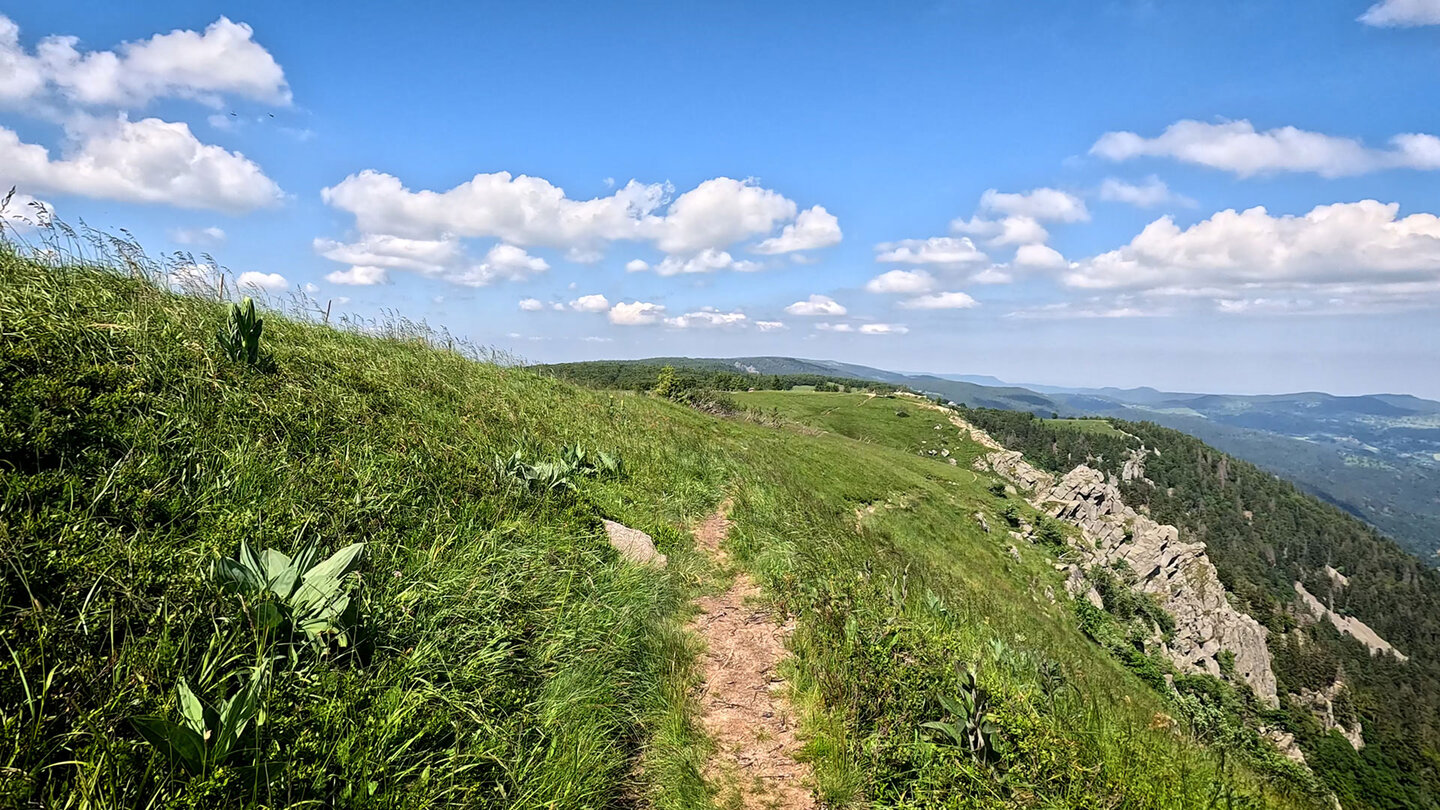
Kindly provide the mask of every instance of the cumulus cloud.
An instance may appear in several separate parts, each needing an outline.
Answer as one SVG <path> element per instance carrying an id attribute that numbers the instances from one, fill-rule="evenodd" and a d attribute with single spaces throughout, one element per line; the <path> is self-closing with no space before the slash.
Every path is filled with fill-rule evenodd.
<path id="1" fill-rule="evenodd" d="M 684 253 L 729 246 L 750 237 L 769 233 L 781 222 L 788 221 L 796 216 L 796 204 L 777 192 L 762 188 L 752 182 L 720 177 L 702 183 L 677 198 L 666 215 L 657 225 L 656 247 L 667 253 Z"/>
<path id="2" fill-rule="evenodd" d="M 967 309 L 979 306 L 978 302 L 969 295 L 963 292 L 954 291 L 952 292 L 942 292 L 910 298 L 901 302 L 899 306 L 909 309 L 937 310 L 942 309 Z"/>
<path id="3" fill-rule="evenodd" d="M 240 274 L 236 280 L 237 286 L 244 288 L 255 288 L 268 292 L 282 291 L 288 287 L 288 281 L 284 276 L 278 273 L 263 273 L 256 271 L 248 271 Z"/>
<path id="4" fill-rule="evenodd" d="M 1171 203 L 1180 205 L 1193 206 L 1196 202 L 1186 197 L 1173 193 L 1164 182 L 1154 175 L 1150 175 L 1142 184 L 1135 184 L 1115 178 L 1105 178 L 1099 189 L 1099 196 L 1102 200 L 1126 203 L 1141 208 L 1153 207 Z"/>
<path id="5" fill-rule="evenodd" d="M 859 326 L 858 331 L 863 334 L 872 335 L 900 334 L 904 334 L 909 331 L 908 327 L 902 325 L 885 323 L 867 323 Z"/>
<path id="6" fill-rule="evenodd" d="M 544 310 L 544 304 L 539 299 L 533 298 L 524 298 L 517 303 L 520 310 L 530 312 Z"/>
<path id="7" fill-rule="evenodd" d="M 1037 269 L 1057 269 L 1066 267 L 1068 263 L 1060 253 L 1047 245 L 1040 244 L 1022 245 L 1018 248 L 1013 263 L 1018 267 Z"/>
<path id="8" fill-rule="evenodd" d="M 1098 299 L 1093 299 L 1088 302 L 1059 302 L 1016 310 L 1008 313 L 1003 317 L 1019 319 L 1107 319 L 1151 317 L 1171 314 L 1168 309 L 1149 306 L 1143 308 L 1127 304 L 1128 298 L 1122 297 L 1119 303 L 1105 303 Z"/>
<path id="9" fill-rule="evenodd" d="M 786 329 L 786 325 L 780 321 L 763 320 L 761 321 L 755 321 L 755 325 L 760 331 L 765 332 Z"/>
<path id="10" fill-rule="evenodd" d="M 218 107 L 223 96 L 232 95 L 270 104 L 289 105 L 292 96 L 282 69 L 268 51 L 254 40 L 251 26 L 220 17 L 202 32 L 178 30 L 137 41 L 122 43 L 115 50 L 81 51 L 78 38 L 71 36 L 47 36 L 31 52 L 20 45 L 18 25 L 0 14 L 0 103 L 40 102 L 55 94 L 70 104 L 134 109 L 160 98 L 185 98 Z"/>
<path id="11" fill-rule="evenodd" d="M 869 292 L 880 294 L 914 294 L 927 292 L 935 287 L 936 279 L 924 269 L 912 271 L 896 269 L 879 275 L 869 280 L 864 288 Z"/>
<path id="12" fill-rule="evenodd" d="M 592 294 L 579 297 L 568 304 L 571 310 L 583 312 L 604 312 L 610 309 L 610 303 L 603 294 Z"/>
<path id="13" fill-rule="evenodd" d="M 815 325 L 816 330 L 843 333 L 857 333 L 871 335 L 903 334 L 909 332 L 908 327 L 899 324 L 879 323 L 866 323 L 858 326 L 848 323 L 840 323 L 822 322 Z"/>
<path id="14" fill-rule="evenodd" d="M 319 255 L 337 262 L 417 271 L 423 274 L 437 276 L 463 257 L 463 248 L 457 240 L 444 238 L 436 240 L 409 239 L 385 234 L 369 234 L 352 243 L 343 243 L 323 238 L 314 240 L 313 247 Z"/>
<path id="15" fill-rule="evenodd" d="M 651 267 L 658 275 L 663 276 L 698 273 L 705 273 L 728 269 L 743 272 L 747 272 L 761 269 L 758 263 L 746 260 L 737 260 L 727 251 L 708 248 L 690 257 L 668 256 L 658 264 Z"/>
<path id="16" fill-rule="evenodd" d="M 1276 291 L 1375 308 L 1428 301 L 1432 306 L 1440 292 L 1440 218 L 1427 212 L 1398 217 L 1399 204 L 1364 201 L 1317 206 L 1305 215 L 1273 215 L 1261 206 L 1242 211 L 1224 210 L 1184 230 L 1166 216 L 1151 223 L 1127 245 L 1069 266 L 1061 278 L 1066 285 L 1081 289 L 1143 291 L 1152 296 L 1238 300 L 1273 298 Z"/>
<path id="17" fill-rule="evenodd" d="M 1048 241 L 1049 233 L 1037 220 L 1029 216 L 1017 215 L 996 220 L 975 216 L 969 219 L 957 218 L 951 222 L 950 228 L 953 233 L 967 234 L 985 239 L 987 244 L 993 247 L 1038 243 Z"/>
<path id="18" fill-rule="evenodd" d="M 1382 0 L 1369 8 L 1357 19 L 1364 24 L 1380 27 L 1405 27 L 1435 25 L 1440 25 L 1440 0 Z"/>
<path id="19" fill-rule="evenodd" d="M 521 281 L 548 270 L 549 264 L 544 259 L 530 255 L 523 248 L 502 243 L 493 246 L 487 253 L 482 261 L 459 269 L 445 272 L 441 277 L 451 282 L 474 287 L 486 286 L 499 280 Z"/>
<path id="20" fill-rule="evenodd" d="M 831 214 L 822 206 L 817 205 L 799 214 L 794 223 L 785 226 L 779 235 L 763 241 L 754 248 L 755 252 L 765 254 L 777 254 L 816 249 L 838 244 L 842 239 L 842 233 L 837 218 Z"/>
<path id="21" fill-rule="evenodd" d="M 283 196 L 278 186 L 261 171 L 260 167 L 239 153 L 199 142 L 185 123 L 171 123 L 152 118 L 132 122 L 123 118 L 111 122 L 87 121 L 75 147 L 55 159 L 44 146 L 22 142 L 15 132 L 0 126 L 0 187 L 13 185 L 32 193 L 40 191 L 133 202 L 164 203 L 187 208 L 211 209 L 237 213 L 277 204 Z"/>
<path id="22" fill-rule="evenodd" d="M 387 270 L 381 267 L 357 265 L 343 271 L 333 271 L 326 275 L 326 280 L 332 283 L 345 285 L 360 286 L 369 286 L 388 283 L 389 279 Z"/>
<path id="23" fill-rule="evenodd" d="M 710 249 L 723 249 L 746 239 L 772 232 L 778 224 L 796 218 L 796 204 L 780 194 L 751 182 L 722 177 L 708 180 L 677 197 L 662 214 L 671 188 L 664 184 L 642 184 L 633 180 L 610 195 L 587 200 L 570 199 L 562 189 L 541 178 L 500 172 L 480 175 L 447 191 L 411 191 L 393 176 L 367 169 L 321 191 L 325 203 L 355 215 L 357 228 L 366 233 L 388 233 L 418 239 L 435 239 L 447 234 L 462 237 L 489 237 L 520 246 L 595 249 L 618 240 L 649 241 L 664 253 L 684 255 Z"/>
<path id="24" fill-rule="evenodd" d="M 1024 217 L 1039 221 L 1080 222 L 1089 220 L 1089 213 L 1083 201 L 1079 197 L 1057 189 L 1042 187 L 1019 193 L 1005 193 L 992 188 L 983 193 L 980 202 L 980 209 L 1003 214 Z"/>
<path id="25" fill-rule="evenodd" d="M 177 244 L 206 247 L 219 245 L 224 243 L 226 239 L 226 232 L 219 227 L 211 226 L 202 228 L 180 229 L 173 229 L 168 232 L 170 239 Z"/>
<path id="26" fill-rule="evenodd" d="M 662 318 L 665 310 L 663 305 L 647 302 L 634 301 L 629 303 L 623 302 L 616 303 L 607 314 L 610 322 L 619 325 L 647 325 L 655 323 Z"/>
<path id="27" fill-rule="evenodd" d="M 840 239 L 838 222 L 820 205 L 797 214 L 797 205 L 777 191 L 761 187 L 754 181 L 720 177 L 707 180 L 671 200 L 673 189 L 667 184 L 643 184 L 633 180 L 607 195 L 586 200 L 571 199 L 563 189 L 542 178 L 501 172 L 475 175 L 471 180 L 444 191 L 410 190 L 393 176 L 367 169 L 321 191 L 324 203 L 353 215 L 359 233 L 428 242 L 492 239 L 521 248 L 546 247 L 565 251 L 569 261 L 597 262 L 610 244 L 621 241 L 648 243 L 666 255 L 657 264 L 634 258 L 625 265 L 628 272 L 654 271 L 663 276 L 722 271 L 751 271 L 761 269 L 759 262 L 735 259 L 730 249 L 751 239 L 768 236 L 749 248 L 764 254 L 788 253 L 832 244 Z"/>
<path id="28" fill-rule="evenodd" d="M 799 316 L 835 316 L 847 314 L 847 309 L 833 299 L 825 295 L 811 294 L 807 300 L 795 302 L 785 308 L 785 312 Z"/>
<path id="29" fill-rule="evenodd" d="M 747 321 L 747 316 L 741 311 L 722 312 L 712 307 L 704 307 L 697 311 L 686 313 L 682 315 L 665 319 L 665 325 L 676 328 L 711 328 L 737 326 L 743 326 Z"/>
<path id="30" fill-rule="evenodd" d="M 1292 126 L 1259 131 L 1247 120 L 1210 123 L 1184 119 L 1168 126 L 1161 135 L 1149 139 L 1130 131 L 1106 132 L 1091 148 L 1090 153 L 1115 162 L 1141 157 L 1166 157 L 1189 163 L 1232 172 L 1240 177 L 1283 172 L 1306 172 L 1333 178 L 1395 168 L 1426 170 L 1440 169 L 1440 137 L 1416 133 L 1393 136 L 1385 149 L 1370 148 L 1358 140 L 1298 129 Z"/>
<path id="31" fill-rule="evenodd" d="M 958 267 L 987 261 L 987 256 L 976 248 L 972 240 L 966 237 L 934 237 L 927 239 L 908 239 L 882 243 L 876 246 L 878 262 L 913 264 L 927 264 L 945 267 Z"/>

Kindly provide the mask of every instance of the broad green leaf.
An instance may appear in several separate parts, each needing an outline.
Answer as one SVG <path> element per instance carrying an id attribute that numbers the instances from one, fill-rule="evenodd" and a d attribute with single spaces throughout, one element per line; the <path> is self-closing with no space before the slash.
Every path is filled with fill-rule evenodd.
<path id="1" fill-rule="evenodd" d="M 324 578 L 339 579 L 350 570 L 352 565 L 356 562 L 364 548 L 365 543 L 356 543 L 339 550 L 329 558 L 306 571 L 304 577 L 305 583 L 314 582 Z"/>
<path id="2" fill-rule="evenodd" d="M 288 590 L 282 589 L 283 584 L 288 580 L 292 589 L 296 574 L 292 569 L 291 560 L 289 556 L 274 549 L 266 549 L 260 556 L 260 560 L 263 567 L 263 575 L 268 588 L 283 599 L 290 595 Z"/>
<path id="3" fill-rule="evenodd" d="M 263 589 L 263 583 L 249 568 L 240 562 L 225 558 L 219 558 L 214 561 L 212 572 L 213 576 L 224 587 L 230 590 L 245 593 L 253 593 Z"/>
<path id="4" fill-rule="evenodd" d="M 206 759 L 206 749 L 203 737 L 192 730 L 157 716 L 141 716 L 130 719 L 131 724 L 144 739 L 174 762 L 183 766 L 192 774 L 197 774 L 203 771 Z"/>
<path id="5" fill-rule="evenodd" d="M 193 691 L 183 677 L 178 680 L 177 689 L 182 718 L 190 729 L 203 736 L 206 730 L 212 726 L 207 722 L 207 706 Z"/>

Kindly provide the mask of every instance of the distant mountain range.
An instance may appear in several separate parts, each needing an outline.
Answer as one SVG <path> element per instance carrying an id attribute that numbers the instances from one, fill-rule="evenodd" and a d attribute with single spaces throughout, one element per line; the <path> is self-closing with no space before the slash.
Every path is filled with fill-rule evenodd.
<path id="1" fill-rule="evenodd" d="M 843 362 L 780 357 L 695 358 L 668 357 L 634 362 L 767 374 L 822 374 L 900 384 L 966 405 L 1062 416 L 1100 415 L 1135 421 L 1150 421 L 1189 433 L 1220 449 L 1255 463 L 1375 525 L 1413 552 L 1433 560 L 1440 547 L 1440 402 L 1399 394 L 1337 396 L 1319 392 L 1266 395 L 1231 395 L 1161 391 L 1153 388 L 1080 388 L 1030 384 L 1011 384 L 991 376 L 896 372 Z"/>

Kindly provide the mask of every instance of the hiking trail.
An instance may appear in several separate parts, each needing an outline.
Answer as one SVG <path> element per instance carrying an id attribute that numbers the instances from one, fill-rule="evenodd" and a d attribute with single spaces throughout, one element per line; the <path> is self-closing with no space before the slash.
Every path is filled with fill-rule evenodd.
<path id="1" fill-rule="evenodd" d="M 718 746 L 717 756 L 706 769 L 706 779 L 721 788 L 721 805 L 733 805 L 728 799 L 739 793 L 739 806 L 748 810 L 812 810 L 816 806 L 810 786 L 810 768 L 795 759 L 800 747 L 791 708 L 783 694 L 784 684 L 776 669 L 786 654 L 784 642 L 794 625 L 776 626 L 769 612 L 760 605 L 760 589 L 746 573 L 737 570 L 732 586 L 723 593 L 696 599 L 699 612 L 689 627 L 706 642 L 701 664 L 700 723 Z M 728 561 L 721 544 L 731 527 L 727 516 L 731 503 L 728 499 L 695 529 L 696 546 L 723 567 Z"/>

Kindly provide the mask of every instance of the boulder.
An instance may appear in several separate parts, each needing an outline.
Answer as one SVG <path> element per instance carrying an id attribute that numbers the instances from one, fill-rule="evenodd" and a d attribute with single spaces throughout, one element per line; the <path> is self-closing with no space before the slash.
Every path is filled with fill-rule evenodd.
<path id="1" fill-rule="evenodd" d="M 617 550 L 623 558 L 632 563 L 640 565 L 648 565 L 661 568 L 667 565 L 667 556 L 658 552 L 650 535 L 638 530 L 627 527 L 617 522 L 606 519 L 603 523 L 611 546 Z"/>

